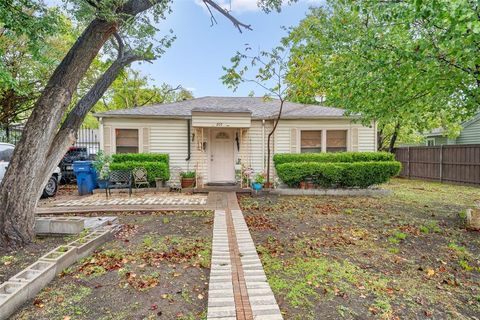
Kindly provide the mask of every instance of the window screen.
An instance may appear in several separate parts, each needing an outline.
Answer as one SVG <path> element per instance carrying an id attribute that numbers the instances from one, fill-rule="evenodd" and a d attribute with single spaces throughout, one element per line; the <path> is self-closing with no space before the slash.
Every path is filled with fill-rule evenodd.
<path id="1" fill-rule="evenodd" d="M 340 152 L 347 151 L 347 130 L 328 130 L 327 133 L 327 143 L 326 148 L 327 152 Z"/>
<path id="2" fill-rule="evenodd" d="M 138 129 L 115 129 L 116 139 L 116 153 L 139 153 L 139 134 Z"/>
<path id="3" fill-rule="evenodd" d="M 322 131 L 301 131 L 301 153 L 310 153 L 321 152 Z"/>

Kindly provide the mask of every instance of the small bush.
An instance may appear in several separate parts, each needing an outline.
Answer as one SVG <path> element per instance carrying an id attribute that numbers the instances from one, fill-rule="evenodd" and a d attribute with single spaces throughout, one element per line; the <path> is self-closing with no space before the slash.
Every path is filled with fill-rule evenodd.
<path id="1" fill-rule="evenodd" d="M 153 153 L 126 153 L 122 154 L 113 154 L 112 156 L 114 164 L 115 163 L 120 163 L 133 161 L 138 162 L 162 162 L 168 164 L 169 162 L 169 155 L 167 154 Z"/>
<path id="2" fill-rule="evenodd" d="M 132 170 L 135 168 L 142 168 L 146 169 L 147 173 L 147 178 L 150 183 L 154 183 L 156 178 L 160 178 L 165 181 L 169 180 L 170 176 L 168 164 L 164 162 L 149 162 L 129 161 L 124 162 L 113 162 L 110 166 L 110 170 Z"/>
<path id="3" fill-rule="evenodd" d="M 344 163 L 361 162 L 384 161 L 394 161 L 395 157 L 394 154 L 386 152 L 340 152 L 338 153 L 311 153 L 289 154 L 275 154 L 273 159 L 276 166 L 281 164 L 288 163 L 310 162 L 325 163 Z"/>
<path id="4" fill-rule="evenodd" d="M 401 164 L 395 161 L 380 161 L 376 162 L 331 163 L 306 162 L 278 164 L 276 168 L 279 178 L 290 187 L 297 187 L 303 181 L 310 178 L 316 184 L 325 188 L 334 187 L 340 187 L 349 188 L 358 187 L 365 188 L 369 186 L 386 182 L 392 177 L 396 176 L 400 172 Z"/>

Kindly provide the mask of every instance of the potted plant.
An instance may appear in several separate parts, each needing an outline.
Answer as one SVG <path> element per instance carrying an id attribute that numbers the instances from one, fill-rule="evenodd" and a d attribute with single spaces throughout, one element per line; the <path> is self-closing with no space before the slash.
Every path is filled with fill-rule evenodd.
<path id="1" fill-rule="evenodd" d="M 97 173 L 97 180 L 99 187 L 104 189 L 107 187 L 110 169 L 109 168 L 112 161 L 112 157 L 110 155 L 106 155 L 101 149 L 97 154 L 96 159 L 93 163 L 93 165 Z"/>
<path id="2" fill-rule="evenodd" d="M 254 180 L 252 184 L 252 189 L 256 190 L 257 191 L 261 190 L 265 181 L 265 175 L 261 173 L 257 173 L 254 177 Z"/>
<path id="3" fill-rule="evenodd" d="M 180 173 L 181 181 L 181 187 L 184 188 L 193 188 L 195 185 L 196 172 L 194 171 L 185 171 L 187 172 L 182 172 Z"/>
<path id="4" fill-rule="evenodd" d="M 314 184 L 312 179 L 311 178 L 307 178 L 305 182 L 306 184 L 306 189 L 312 189 L 314 188 Z"/>
<path id="5" fill-rule="evenodd" d="M 299 187 L 300 185 L 300 189 L 306 189 L 306 182 L 305 181 L 301 181 Z"/>

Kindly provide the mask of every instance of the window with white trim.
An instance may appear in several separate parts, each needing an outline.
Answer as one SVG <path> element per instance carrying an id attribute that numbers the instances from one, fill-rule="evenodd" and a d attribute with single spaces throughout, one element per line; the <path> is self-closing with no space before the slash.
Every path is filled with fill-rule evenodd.
<path id="1" fill-rule="evenodd" d="M 429 146 L 435 146 L 435 139 L 433 138 L 427 138 L 426 141 L 426 145 Z"/>
<path id="2" fill-rule="evenodd" d="M 139 129 L 115 129 L 116 149 L 116 153 L 139 153 Z"/>
<path id="3" fill-rule="evenodd" d="M 301 153 L 317 153 L 322 151 L 322 131 L 320 130 L 302 130 L 301 133 L 301 141 L 300 145 L 301 147 L 300 149 Z"/>

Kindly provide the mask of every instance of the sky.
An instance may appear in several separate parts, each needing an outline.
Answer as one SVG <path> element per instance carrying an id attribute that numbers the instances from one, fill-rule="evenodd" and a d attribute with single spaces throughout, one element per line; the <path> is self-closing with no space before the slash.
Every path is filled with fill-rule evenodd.
<path id="1" fill-rule="evenodd" d="M 322 0 L 302 0 L 288 6 L 284 6 L 281 13 L 274 12 L 266 14 L 257 7 L 257 0 L 218 0 L 218 2 L 232 8 L 232 14 L 243 23 L 252 25 L 253 31 L 246 30 L 241 33 L 234 27 L 232 23 L 217 12 L 213 12 L 218 23 L 212 27 L 209 14 L 204 5 L 197 0 L 176 0 L 172 7 L 173 11 L 160 26 L 166 32 L 160 33 L 159 37 L 172 28 L 177 38 L 164 55 L 152 63 L 134 64 L 133 68 L 152 78 L 154 84 L 159 85 L 164 82 L 174 86 L 180 85 L 192 91 L 195 97 L 210 96 L 246 96 L 253 91 L 256 96 L 261 96 L 266 92 L 254 84 L 242 84 L 235 93 L 222 84 L 220 78 L 223 74 L 222 66 L 230 66 L 230 59 L 236 51 L 243 50 L 245 44 L 249 44 L 254 50 L 268 50 L 278 45 L 279 41 L 287 32 L 280 27 L 296 26 L 309 10 L 309 7 L 319 5 Z"/>

